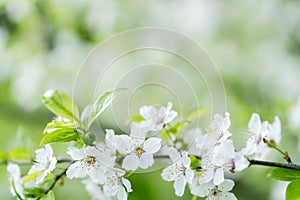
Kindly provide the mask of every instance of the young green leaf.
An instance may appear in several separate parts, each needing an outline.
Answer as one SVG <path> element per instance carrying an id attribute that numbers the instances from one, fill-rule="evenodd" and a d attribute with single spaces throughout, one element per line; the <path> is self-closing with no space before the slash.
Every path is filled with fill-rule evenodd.
<path id="1" fill-rule="evenodd" d="M 286 200 L 300 200 L 300 189 L 299 191 L 300 185 L 300 179 L 296 180 L 295 180 L 290 183 L 287 188 L 286 193 Z"/>
<path id="2" fill-rule="evenodd" d="M 67 128 L 63 128 L 61 129 L 57 129 L 47 134 L 45 134 L 41 141 L 40 145 L 43 145 L 51 143 L 61 142 L 65 142 L 76 141 L 79 136 L 76 129 Z"/>
<path id="3" fill-rule="evenodd" d="M 134 116 L 130 116 L 129 119 L 131 122 L 137 122 L 137 123 L 142 121 L 145 119 L 140 115 L 132 115 Z"/>
<path id="4" fill-rule="evenodd" d="M 5 162 L 7 162 L 8 158 L 7 159 L 7 154 L 4 152 L 0 151 L 0 161 Z"/>
<path id="5" fill-rule="evenodd" d="M 276 168 L 274 169 L 273 169 L 267 173 L 267 177 L 274 180 L 287 181 L 292 181 L 296 179 L 300 179 L 300 171 L 290 169 Z"/>
<path id="6" fill-rule="evenodd" d="M 28 151 L 26 149 L 22 148 L 18 148 L 20 147 L 12 149 L 9 152 L 9 157 L 13 160 L 28 160 L 30 159 L 30 155 Z"/>
<path id="7" fill-rule="evenodd" d="M 73 101 L 68 95 L 63 92 L 56 90 L 47 90 L 42 97 L 42 101 L 45 106 L 52 112 L 56 115 L 61 117 L 66 118 L 72 121 L 74 120 L 78 122 L 79 122 L 79 112 L 77 107 Z"/>
<path id="8" fill-rule="evenodd" d="M 177 135 L 177 134 L 184 123 L 185 122 L 179 122 L 175 124 L 169 128 L 169 130 L 173 135 Z"/>
<path id="9" fill-rule="evenodd" d="M 74 121 L 72 122 L 65 122 L 56 120 L 52 120 L 54 121 L 49 122 L 44 130 L 44 133 L 50 132 L 48 131 L 52 129 L 67 128 L 72 128 L 72 129 L 76 128 L 76 125 Z"/>
<path id="10" fill-rule="evenodd" d="M 24 178 L 22 183 L 25 184 L 31 181 L 36 180 L 36 178 L 44 171 L 40 170 L 42 171 L 39 171 L 32 173 L 28 175 Z"/>
<path id="11" fill-rule="evenodd" d="M 49 191 L 47 195 L 41 198 L 41 200 L 55 200 L 55 196 L 53 191 L 51 191 L 53 190 Z"/>
<path id="12" fill-rule="evenodd" d="M 199 109 L 194 110 L 188 115 L 187 120 L 191 122 L 194 121 L 202 116 L 206 113 L 206 109 L 202 108 L 197 108 Z"/>
<path id="13" fill-rule="evenodd" d="M 107 92 L 100 96 L 93 105 L 88 105 L 84 110 L 81 117 L 81 121 L 82 121 L 87 131 L 89 129 L 92 124 L 103 111 L 111 104 L 115 97 L 118 92 L 125 90 L 125 88 L 120 88 L 115 90 Z"/>
<path id="14" fill-rule="evenodd" d="M 40 188 L 35 187 L 33 188 L 24 188 L 24 196 L 27 198 L 39 198 L 45 195 L 45 191 L 44 190 Z"/>

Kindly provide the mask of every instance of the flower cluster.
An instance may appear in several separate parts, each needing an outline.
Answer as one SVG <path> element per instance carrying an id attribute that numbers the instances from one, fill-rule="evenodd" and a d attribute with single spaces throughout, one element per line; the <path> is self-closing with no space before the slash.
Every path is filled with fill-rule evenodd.
<path id="1" fill-rule="evenodd" d="M 143 121 L 132 123 L 131 128 L 130 135 L 122 134 L 117 136 L 111 128 L 106 131 L 105 143 L 96 143 L 92 146 L 86 146 L 82 148 L 70 147 L 67 152 L 75 162 L 66 170 L 67 177 L 71 179 L 88 177 L 88 180 L 83 181 L 87 189 L 95 199 L 99 198 L 93 194 L 103 194 L 99 196 L 112 197 L 116 197 L 120 200 L 127 199 L 127 192 L 132 192 L 130 181 L 124 178 L 126 171 L 134 171 L 139 168 L 144 169 L 151 167 L 154 163 L 154 154 L 158 152 L 161 148 L 162 142 L 161 138 L 154 136 L 148 137 L 147 133 L 151 131 L 160 131 L 164 125 L 172 121 L 177 115 L 176 111 L 171 110 L 173 105 L 169 102 L 167 107 L 163 107 L 145 106 L 140 109 L 140 113 L 143 118 Z"/>
<path id="2" fill-rule="evenodd" d="M 135 171 L 147 169 L 153 166 L 157 158 L 170 158 L 170 162 L 162 171 L 161 176 L 163 180 L 173 182 L 175 193 L 179 197 L 183 196 L 187 184 L 193 195 L 210 199 L 236 199 L 235 195 L 230 192 L 234 186 L 234 181 L 229 179 L 226 174 L 244 170 L 250 165 L 248 157 L 261 157 L 266 155 L 268 147 L 276 147 L 281 140 L 281 126 L 279 118 L 275 117 L 274 123 L 262 122 L 258 114 L 253 114 L 248 125 L 249 137 L 244 148 L 237 152 L 229 129 L 231 124 L 229 112 L 224 115 L 216 114 L 207 129 L 203 131 L 199 128 L 189 130 L 183 129 L 184 121 L 173 122 L 178 114 L 172 108 L 172 103 L 168 103 L 166 107 L 152 106 L 144 106 L 140 108 L 139 120 L 133 121 L 130 125 L 130 134 L 117 134 L 111 129 L 105 129 L 105 139 L 101 141 L 95 141 L 87 128 L 107 105 L 95 106 L 96 112 L 90 110 L 87 116 L 82 117 L 83 123 L 77 121 L 80 117 L 76 107 L 70 106 L 75 114 L 66 113 L 51 107 L 51 111 L 57 114 L 62 120 L 56 119 L 48 124 L 45 130 L 45 135 L 41 143 L 45 147 L 35 150 L 36 156 L 33 160 L 33 165 L 26 176 L 21 177 L 21 170 L 17 164 L 9 162 L 7 168 L 9 176 L 10 189 L 13 195 L 19 199 L 25 199 L 29 197 L 41 198 L 49 193 L 55 185 L 56 181 L 65 175 L 70 179 L 81 179 L 86 189 L 93 199 L 111 199 L 126 200 L 132 190 L 130 181 L 126 178 Z M 50 143 L 75 141 L 66 151 L 70 157 L 62 160 L 53 156 L 53 150 Z M 55 174 L 57 164 L 65 161 L 70 163 L 60 175 Z M 40 188 L 46 193 L 29 194 L 32 189 Z M 110 102 L 113 97 L 106 93 L 107 100 L 98 102 Z M 49 181 L 55 181 L 45 190 Z"/>

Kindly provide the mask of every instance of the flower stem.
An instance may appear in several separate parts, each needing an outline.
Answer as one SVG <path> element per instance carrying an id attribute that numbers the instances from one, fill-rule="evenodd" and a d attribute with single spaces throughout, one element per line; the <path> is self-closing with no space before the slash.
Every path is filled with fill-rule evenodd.
<path id="1" fill-rule="evenodd" d="M 292 161 L 287 151 L 285 151 L 281 149 L 276 145 L 274 141 L 270 140 L 268 140 L 264 138 L 263 140 L 269 147 L 274 149 L 276 150 L 284 156 L 283 158 L 289 163 L 287 164 L 292 164 Z"/>
<path id="2" fill-rule="evenodd" d="M 290 169 L 296 170 L 300 171 L 300 165 L 298 165 L 291 163 L 287 163 L 289 164 L 282 163 L 272 162 L 264 161 L 249 159 L 250 165 L 248 166 L 257 165 L 266 166 L 270 167 L 274 167 Z"/>

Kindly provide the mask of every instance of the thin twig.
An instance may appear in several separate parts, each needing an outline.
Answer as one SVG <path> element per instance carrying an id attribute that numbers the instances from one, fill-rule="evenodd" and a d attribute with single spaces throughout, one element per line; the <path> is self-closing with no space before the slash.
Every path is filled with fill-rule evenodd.
<path id="1" fill-rule="evenodd" d="M 249 166 L 256 165 L 266 166 L 271 167 L 276 167 L 280 168 L 291 169 L 300 171 L 300 165 L 297 165 L 292 163 L 284 164 L 286 163 L 281 163 L 265 161 L 255 160 L 251 159 L 249 160 L 250 164 Z"/>

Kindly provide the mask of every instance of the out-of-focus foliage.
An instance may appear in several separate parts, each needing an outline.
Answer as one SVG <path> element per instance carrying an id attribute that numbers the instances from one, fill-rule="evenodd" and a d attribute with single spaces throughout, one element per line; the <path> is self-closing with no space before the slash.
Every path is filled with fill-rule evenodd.
<path id="1" fill-rule="evenodd" d="M 299 145 L 300 111 L 290 117 L 290 113 L 298 107 L 293 107 L 299 97 L 300 86 L 299 82 L 300 70 L 300 1 L 292 0 L 240 1 L 236 0 L 224 1 L 211 0 L 167 1 L 116 1 L 93 0 L 89 1 L 53 0 L 1 0 L 0 5 L 0 150 L 8 150 L 20 145 L 32 153 L 42 136 L 43 128 L 52 115 L 41 107 L 41 95 L 47 88 L 56 88 L 71 93 L 74 79 L 79 66 L 90 50 L 100 42 L 114 34 L 133 28 L 152 26 L 174 29 L 190 36 L 203 45 L 220 69 L 225 84 L 227 99 L 227 111 L 234 113 L 232 120 L 240 127 L 233 127 L 234 138 L 242 144 L 245 140 L 242 125 L 246 124 L 252 112 L 259 112 L 265 120 L 272 121 L 271 116 L 279 115 L 283 125 L 283 146 L 296 162 L 300 163 L 299 148 L 290 148 Z M 262 170 L 257 173 L 257 169 L 250 169 L 240 177 L 237 177 L 236 194 L 243 199 L 261 198 L 280 199 L 277 193 L 272 191 L 272 183 L 265 178 L 266 171 Z M 138 192 L 131 195 L 129 199 L 158 199 L 157 194 L 166 195 L 164 199 L 175 199 L 171 185 L 159 180 L 159 173 L 134 175 L 133 187 Z M 80 183 L 70 183 L 67 179 L 65 186 L 57 189 L 57 199 L 85 199 L 86 197 Z M 5 167 L 0 166 L 0 188 L 1 198 L 6 199 L 10 198 L 5 175 Z M 74 190 L 79 191 L 75 194 L 63 192 Z"/>

